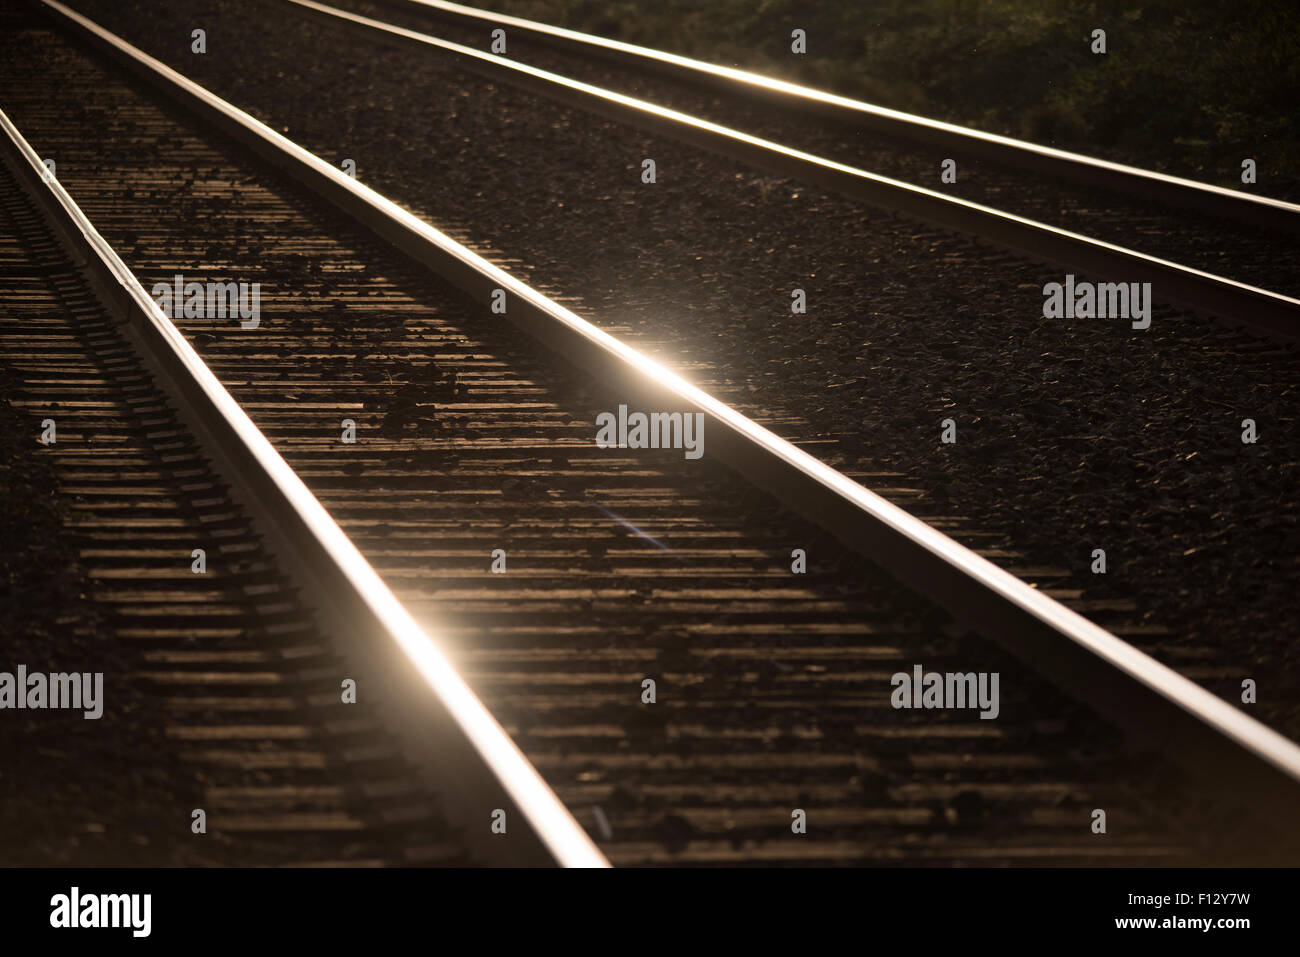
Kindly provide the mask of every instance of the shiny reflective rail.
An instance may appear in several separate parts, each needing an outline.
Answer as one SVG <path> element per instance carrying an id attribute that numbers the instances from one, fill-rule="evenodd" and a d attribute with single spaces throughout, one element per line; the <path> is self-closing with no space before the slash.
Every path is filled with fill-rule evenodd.
<path id="1" fill-rule="evenodd" d="M 879 207 L 946 228 L 978 236 L 1037 259 L 1052 261 L 1118 282 L 1151 282 L 1154 298 L 1244 325 L 1259 332 L 1293 340 L 1300 332 L 1300 300 L 1057 227 L 830 160 L 700 118 L 495 55 L 308 0 L 286 0 L 299 10 L 337 25 L 364 28 L 387 42 L 417 44 L 440 56 L 451 56 L 459 67 L 587 111 L 710 150 L 778 174 L 814 184 Z"/>
<path id="2" fill-rule="evenodd" d="M 1259 817 L 1277 826 L 1273 839 L 1287 846 L 1297 841 L 1292 825 L 1300 805 L 1300 748 L 1228 704 L 765 429 L 518 280 L 376 192 L 83 17 L 52 0 L 44 4 L 72 28 L 189 110 L 245 145 L 480 302 L 490 304 L 503 291 L 509 304 L 505 317 L 578 366 L 651 408 L 684 408 L 708 416 L 711 449 L 749 479 L 880 564 L 900 581 L 943 606 L 961 623 L 997 641 L 1054 682 L 1114 721 L 1137 744 L 1164 752 L 1190 769 L 1210 789 L 1247 804 Z"/>
<path id="3" fill-rule="evenodd" d="M 450 21 L 489 24 L 523 32 L 531 39 L 571 52 L 598 56 L 620 65 L 639 67 L 700 86 L 730 92 L 742 90 L 765 101 L 797 109 L 859 129 L 959 149 L 1036 172 L 1045 173 L 1076 182 L 1119 190 L 1259 227 L 1300 232 L 1300 205 L 1059 149 L 895 110 L 749 71 L 708 63 L 697 59 L 444 0 L 384 0 L 395 8 L 422 8 L 430 14 Z"/>

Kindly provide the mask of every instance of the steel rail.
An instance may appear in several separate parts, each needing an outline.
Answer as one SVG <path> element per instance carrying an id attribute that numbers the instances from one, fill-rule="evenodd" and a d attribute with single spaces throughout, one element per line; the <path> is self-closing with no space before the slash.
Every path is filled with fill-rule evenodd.
<path id="1" fill-rule="evenodd" d="M 490 859 L 512 863 L 609 866 L 603 855 L 451 665 L 436 642 L 413 619 L 331 517 L 235 401 L 56 179 L 48 176 L 39 156 L 4 112 L 0 110 L 0 156 L 24 184 L 121 329 L 210 457 L 235 499 L 253 515 L 282 568 L 316 608 L 359 677 L 359 694 L 380 712 L 399 722 L 395 729 L 407 755 L 447 797 L 470 844 Z M 509 840 L 489 833 L 494 808 L 516 808 L 521 821 L 507 815 Z"/>
<path id="2" fill-rule="evenodd" d="M 647 408 L 705 413 L 710 426 L 709 449 L 750 480 L 879 565 L 905 585 L 944 607 L 961 625 L 994 640 L 1070 694 L 1107 716 L 1135 746 L 1159 751 L 1178 762 L 1219 798 L 1248 809 L 1265 827 L 1260 839 L 1289 851 L 1300 850 L 1300 834 L 1293 825 L 1300 811 L 1300 746 L 803 451 L 517 279 L 390 200 L 56 0 L 40 0 L 59 21 L 204 120 L 250 149 L 485 306 L 506 292 L 506 318 L 574 365 Z"/>
<path id="3" fill-rule="evenodd" d="M 646 66 L 673 79 L 735 93 L 738 88 L 767 101 L 877 133 L 966 150 L 1000 162 L 1086 184 L 1118 190 L 1263 228 L 1300 231 L 1300 208 L 1298 204 L 1119 163 L 891 109 L 768 76 L 561 27 L 442 0 L 385 0 L 391 7 L 423 7 L 430 15 L 460 22 L 467 20 L 524 31 L 537 41 L 571 52 L 599 55 L 624 67 L 630 63 Z"/>
<path id="4" fill-rule="evenodd" d="M 334 8 L 311 0 L 285 0 L 299 10 L 322 19 L 365 28 L 392 42 L 413 43 L 451 56 L 473 72 L 620 122 L 632 124 L 785 176 L 811 182 L 859 200 L 946 228 L 987 239 L 1038 260 L 1046 260 L 1122 282 L 1151 282 L 1154 297 L 1239 322 L 1259 332 L 1286 338 L 1300 337 L 1300 300 L 1060 228 L 827 159 L 645 101 L 435 37 Z"/>

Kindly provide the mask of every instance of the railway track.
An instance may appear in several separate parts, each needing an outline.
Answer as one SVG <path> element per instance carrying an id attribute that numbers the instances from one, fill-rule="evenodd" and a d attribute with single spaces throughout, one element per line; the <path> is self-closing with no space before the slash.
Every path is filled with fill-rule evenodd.
<path id="1" fill-rule="evenodd" d="M 1225 855 L 1190 825 L 1207 802 L 1176 784 L 1163 761 L 1137 771 L 1118 757 L 1112 736 L 1092 715 L 1059 705 L 1040 681 L 922 597 L 899 592 L 887 577 L 709 461 L 683 469 L 680 455 L 635 456 L 592 448 L 593 413 L 639 387 L 629 354 L 578 321 L 548 328 L 563 312 L 397 212 L 371 202 L 317 159 L 290 153 L 263 130 L 240 138 L 292 174 L 287 180 L 156 102 L 49 31 L 29 28 L 21 38 L 32 59 L 10 58 L 7 105 L 42 154 L 61 156 L 60 179 L 148 286 L 178 273 L 226 278 L 258 264 L 267 321 L 254 330 L 177 318 L 214 372 L 412 612 L 446 643 L 472 686 L 615 863 L 1183 860 Z M 966 602 L 967 617 L 1035 633 L 1011 606 L 1020 602 L 1049 634 L 1081 636 L 1086 655 L 1057 646 L 1058 666 L 1116 656 L 1094 673 L 1120 674 L 1121 705 L 1138 709 L 1124 731 L 1177 749 L 1161 729 L 1190 728 L 1201 766 L 1237 761 L 1265 783 L 1277 764 L 1259 752 L 1266 730 L 1217 711 L 1213 701 L 987 567 L 956 567 L 967 555 L 746 424 L 732 411 L 661 376 L 659 395 L 708 409 L 711 447 L 777 490 L 800 492 L 851 517 L 853 532 L 900 544 L 917 535 L 940 557 L 936 564 L 915 541 L 889 565 L 905 578 L 944 569 L 953 591 L 935 590 L 941 603 Z M 888 677 L 911 662 L 1001 673 L 1003 708 L 996 723 L 902 714 L 888 705 Z M 513 320 L 560 344 L 581 364 L 622 365 L 623 389 L 614 393 L 518 344 L 469 299 L 414 267 L 303 192 L 302 182 L 324 193 L 416 258 L 434 262 L 481 299 L 500 281 L 509 291 Z M 1080 815 L 1100 786 L 1144 824 L 1113 843 L 1097 841 Z M 22 84 L 24 66 L 39 61 L 67 95 L 62 103 Z M 190 107 L 234 130 L 230 109 L 191 89 Z M 820 806 L 806 840 L 790 831 L 791 802 Z M 787 572 L 792 544 L 810 542 L 815 556 L 805 578 Z M 1174 688 L 1182 697 L 1174 724 L 1158 702 Z M 643 705 L 644 677 L 658 675 L 660 702 Z M 128 136 L 97 142 L 92 130 L 107 120 Z M 343 418 L 356 424 L 357 443 L 340 442 Z M 504 575 L 490 571 L 496 548 L 510 565 Z"/>
<path id="2" fill-rule="evenodd" d="M 368 705 L 344 712 L 337 689 L 347 670 L 290 583 L 268 555 L 248 517 L 230 496 L 107 310 L 101 306 L 18 181 L 0 166 L 0 256 L 3 262 L 3 360 L 25 428 L 47 416 L 57 427 L 54 441 L 42 451 L 58 480 L 57 497 L 66 504 L 65 531 L 84 570 L 84 599 L 100 613 L 89 634 L 59 634 L 59 645 L 81 645 L 79 656 L 45 650 L 54 672 L 70 667 L 107 673 L 104 707 L 110 724 L 132 692 L 154 735 L 127 737 L 113 766 L 93 769 L 106 777 L 93 806 L 69 808 L 52 794 L 47 814 L 77 828 L 84 813 L 102 821 L 108 794 L 141 777 L 169 794 L 167 813 L 117 826 L 100 849 L 92 831 L 82 838 L 88 846 L 44 857 L 22 851 L 25 835 L 6 833 L 6 863 L 194 864 L 462 864 L 472 860 L 466 841 L 444 820 L 438 800 L 404 761 Z M 67 758 L 78 746 L 71 732 L 59 746 L 63 776 L 77 777 Z M 205 835 L 191 833 L 191 808 L 207 814 Z M 206 574 L 192 572 L 194 548 L 205 551 Z"/>
<path id="3" fill-rule="evenodd" d="M 335 6 L 308 0 L 286 0 L 289 6 L 336 25 L 361 25 L 392 40 L 423 44 L 426 53 L 457 50 L 467 69 L 585 110 L 689 142 L 787 176 L 1009 246 L 1020 252 L 1092 270 L 1114 279 L 1153 278 L 1164 297 L 1209 314 L 1218 313 L 1294 339 L 1298 316 L 1295 305 L 1221 294 L 1222 283 L 1199 283 L 1186 273 L 1200 271 L 1296 298 L 1300 278 L 1291 265 L 1300 249 L 1300 205 L 1239 189 L 1230 189 L 1083 156 L 878 107 L 750 73 L 439 0 L 348 0 Z M 493 28 L 508 32 L 508 59 L 487 56 Z M 950 157 L 962 172 L 954 184 L 941 181 L 942 162 Z M 730 136 L 699 128 L 710 122 L 742 135 Z M 1182 265 L 1182 270 L 1156 269 L 1151 258 Z M 640 109 L 612 101 L 620 96 L 640 100 Z M 743 141 L 744 136 L 763 138 L 765 149 Z M 1059 235 L 1063 230 L 1086 237 L 1087 243 Z M 1126 255 L 1104 247 L 1125 247 Z"/>
<path id="4" fill-rule="evenodd" d="M 663 104 L 718 119 L 708 111 L 736 105 L 738 93 L 761 101 L 765 108 L 780 110 L 780 120 L 799 142 L 811 137 L 828 145 L 816 151 L 847 162 L 863 152 L 865 134 L 889 136 L 967 153 L 972 151 L 1008 166 L 1039 174 L 1051 173 L 1063 181 L 1161 200 L 1175 207 L 1191 207 L 1216 218 L 1293 233 L 1298 204 L 1238 188 L 1239 169 L 1227 171 L 1232 188 L 1087 156 L 886 108 L 752 72 L 444 0 L 385 0 L 379 3 L 345 0 L 335 6 L 413 29 L 445 30 L 445 38 L 482 49 L 485 27 L 508 30 L 509 56 L 543 68 L 634 95 L 650 94 Z M 843 140 L 824 139 L 827 121 L 857 132 L 852 148 L 845 149 Z M 760 113 L 747 114 L 746 130 L 769 137 L 783 127 L 765 124 Z M 898 153 L 891 151 L 877 155 L 883 164 L 867 164 L 871 169 L 885 169 Z M 687 97 L 688 88 L 708 90 L 715 98 Z M 799 115 L 813 115 L 817 124 L 798 124 Z M 655 87 L 656 78 L 675 82 Z M 1013 192 L 1024 192 L 1023 182 Z M 1096 206 L 1095 197 L 1085 205 Z"/>
<path id="5" fill-rule="evenodd" d="M 757 179 L 698 150 L 629 135 L 621 123 L 588 130 L 576 109 L 557 110 L 543 135 L 511 133 L 548 108 L 544 99 L 457 74 L 473 91 L 432 98 L 437 123 L 403 107 L 411 87 L 444 91 L 448 69 L 469 69 L 462 55 L 433 56 L 427 43 L 404 40 L 387 49 L 370 27 L 349 32 L 332 17 L 320 28 L 292 14 L 301 4 L 261 4 L 255 8 L 293 48 L 327 51 L 339 68 L 312 71 L 288 94 L 273 79 L 292 65 L 280 44 L 246 51 L 235 70 L 181 53 L 174 60 L 325 156 L 356 155 L 363 179 L 480 248 L 497 246 L 502 264 L 524 263 L 543 286 L 577 294 L 606 328 L 789 439 L 817 442 L 818 456 L 931 522 L 1010 568 L 1051 570 L 1050 592 L 1232 702 L 1239 699 L 1242 679 L 1266 671 L 1277 687 L 1255 710 L 1267 723 L 1293 737 L 1300 732 L 1299 684 L 1282 626 L 1296 604 L 1287 538 L 1298 517 L 1288 479 L 1300 448 L 1291 438 L 1300 367 L 1295 350 L 1216 328 L 1157 304 L 1150 330 L 1039 319 L 1044 280 L 1063 281 L 1068 268 L 1049 269 L 901 220 L 868 218 L 861 208 L 795 182 Z M 356 96 L 357 60 L 385 51 L 401 82 L 379 81 Z M 645 188 L 628 158 L 652 154 L 674 181 Z M 1098 545 L 1125 556 L 1121 572 L 1093 575 L 1091 555 Z M 1239 438 L 1245 417 L 1268 425 L 1269 442 L 1246 448 Z M 814 307 L 798 319 L 789 317 L 789 286 L 805 286 Z M 195 15 L 182 4 L 152 30 L 173 36 Z M 970 437 L 944 447 L 935 439 L 946 416 Z M 502 189 L 484 189 L 479 168 L 491 168 Z M 223 43 L 257 43 L 234 28 Z M 883 485 L 871 477 L 886 471 L 904 476 Z M 1215 283 L 1221 294 L 1235 300 L 1240 288 Z"/>

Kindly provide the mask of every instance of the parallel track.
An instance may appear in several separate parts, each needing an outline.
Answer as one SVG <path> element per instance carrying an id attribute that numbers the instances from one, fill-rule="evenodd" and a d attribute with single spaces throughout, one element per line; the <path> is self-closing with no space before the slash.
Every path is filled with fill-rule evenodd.
<path id="1" fill-rule="evenodd" d="M 1060 189 L 1048 189 L 1035 207 L 1022 207 L 1023 175 L 1012 175 L 996 193 L 996 206 L 947 192 L 933 180 L 908 183 L 882 174 L 851 157 L 830 157 L 802 147 L 779 127 L 761 134 L 586 82 L 421 32 L 310 0 L 287 0 L 289 6 L 338 26 L 359 28 L 384 42 L 421 46 L 430 56 L 451 56 L 464 69 L 605 117 L 737 159 L 758 168 L 826 188 L 875 206 L 1003 245 L 1021 254 L 1058 263 L 1117 282 L 1151 282 L 1156 298 L 1293 341 L 1300 333 L 1300 280 L 1284 263 L 1286 249 L 1300 251 L 1300 206 L 1007 141 L 997 141 L 960 129 L 911 118 L 890 120 L 886 127 L 939 139 L 948 156 L 992 151 L 998 160 L 1087 181 L 1099 178 L 1106 187 L 1121 190 L 1133 227 L 1126 230 L 1110 211 L 1095 222 L 1104 234 L 1094 234 L 1087 214 L 1068 225 L 1061 224 Z M 531 30 L 529 34 L 560 42 L 569 53 L 616 52 L 634 74 L 648 62 L 666 68 L 664 60 Z M 676 64 L 672 71 L 730 84 L 732 97 L 754 92 L 754 82 Z M 1143 222 L 1131 192 L 1168 201 L 1162 227 Z M 864 106 L 824 101 L 827 110 L 883 119 Z M 1186 250 L 1197 243 L 1213 252 L 1190 265 L 1170 249 Z M 1224 235 L 1223 217 L 1240 217 L 1250 230 L 1244 234 Z M 807 98 L 782 89 L 787 109 L 805 107 Z M 1203 209 L 1205 216 L 1189 219 L 1188 208 Z M 1126 246 L 1124 236 L 1140 237 L 1138 246 Z M 1089 191 L 1083 208 L 1096 197 Z M 1232 276 L 1218 274 L 1226 265 Z"/>
<path id="2" fill-rule="evenodd" d="M 775 108 L 787 124 L 800 114 L 862 133 L 882 134 L 943 149 L 943 156 L 976 154 L 1031 173 L 1054 175 L 1062 180 L 1161 201 L 1253 227 L 1293 232 L 1300 230 L 1300 205 L 1238 188 L 1231 189 L 986 132 L 883 107 L 748 71 L 445 0 L 343 0 L 342 7 L 360 12 L 383 10 L 399 18 L 398 26 L 425 24 L 454 32 L 450 39 L 483 47 L 485 32 L 497 27 L 506 30 L 511 57 L 551 70 L 550 63 L 582 68 L 579 78 L 600 84 L 593 61 L 620 68 L 620 92 L 627 92 L 647 75 L 676 81 L 679 95 L 685 87 L 702 88 L 723 97 L 711 106 L 734 105 L 736 97 L 749 96 L 769 110 Z M 808 128 L 793 122 L 791 129 L 802 132 Z M 601 76 L 614 77 L 619 74 L 606 71 Z"/>

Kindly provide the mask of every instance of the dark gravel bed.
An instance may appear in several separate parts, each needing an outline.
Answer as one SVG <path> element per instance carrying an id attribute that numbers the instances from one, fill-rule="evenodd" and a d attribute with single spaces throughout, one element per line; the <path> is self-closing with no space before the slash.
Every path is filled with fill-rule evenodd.
<path id="1" fill-rule="evenodd" d="M 361 178 L 435 221 L 528 264 L 530 279 L 580 298 L 579 311 L 607 327 L 627 326 L 626 337 L 760 419 L 802 416 L 837 444 L 825 457 L 846 470 L 901 470 L 926 494 L 920 511 L 956 513 L 1010 539 L 1034 561 L 1068 566 L 1086 598 L 1137 600 L 1150 624 L 1172 630 L 1162 649 L 1209 645 L 1225 660 L 1216 691 L 1231 696 L 1241 677 L 1255 677 L 1263 690 L 1252 712 L 1293 736 L 1300 736 L 1296 654 L 1288 625 L 1297 620 L 1295 471 L 1300 454 L 1295 408 L 1300 365 L 1294 353 L 1258 352 L 1212 325 L 1157 308 L 1151 330 L 1134 334 L 1122 320 L 1042 320 L 1042 286 L 1065 272 L 1002 254 L 984 245 L 880 215 L 856 204 L 449 71 L 423 56 L 379 48 L 269 7 L 244 3 L 178 4 L 142 19 L 127 6 L 84 2 L 80 7 L 328 159 L 355 158 Z M 209 33 L 207 56 L 188 53 L 189 30 L 201 21 Z M 790 289 L 808 290 L 808 315 L 790 315 Z M 958 424 L 957 444 L 940 444 L 940 422 L 950 417 Z M 1243 418 L 1257 421 L 1260 440 L 1247 446 L 1240 439 Z M 640 183 L 643 157 L 657 159 L 658 183 Z M 1107 551 L 1108 574 L 1089 574 L 1094 548 Z"/>
<path id="2" fill-rule="evenodd" d="M 1072 183 L 924 143 L 877 135 L 817 119 L 805 110 L 758 103 L 748 97 L 701 90 L 697 85 L 636 72 L 599 59 L 579 57 L 526 39 L 520 31 L 507 31 L 508 55 L 512 59 L 667 106 L 844 163 L 1011 212 L 1289 295 L 1300 295 L 1300 234 L 1259 230 L 1126 193 L 1118 193 Z M 462 25 L 428 15 L 412 5 L 339 0 L 336 6 L 478 49 L 490 49 L 490 27 Z M 1219 185 L 1297 201 L 1296 184 L 1269 182 L 1267 187 L 1215 180 Z M 957 183 L 944 185 L 939 178 L 942 160 L 951 157 L 958 162 Z M 1182 174 L 1194 179 L 1205 178 L 1190 169 Z"/>

